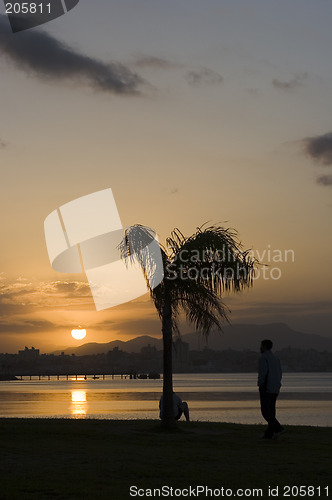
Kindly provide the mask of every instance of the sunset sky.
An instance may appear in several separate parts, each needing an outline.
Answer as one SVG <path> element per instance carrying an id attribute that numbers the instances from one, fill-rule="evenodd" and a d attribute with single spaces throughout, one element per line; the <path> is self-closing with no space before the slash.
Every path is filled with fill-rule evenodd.
<path id="1" fill-rule="evenodd" d="M 237 229 L 245 248 L 253 248 L 256 257 L 276 270 L 256 279 L 253 290 L 225 298 L 233 323 L 260 323 L 283 322 L 300 331 L 332 337 L 332 268 L 331 264 L 332 170 L 332 97 L 331 32 L 332 4 L 324 0 L 204 0 L 120 0 L 81 0 L 71 12 L 39 28 L 11 34 L 3 3 L 0 8 L 0 163 L 1 169 L 0 352 L 14 352 L 27 346 L 37 346 L 44 352 L 81 344 L 70 337 L 70 330 L 80 325 L 87 329 L 87 337 L 80 343 L 125 340 L 144 334 L 160 336 L 160 324 L 148 295 L 121 306 L 97 312 L 84 274 L 63 274 L 52 270 L 47 254 L 43 224 L 47 215 L 64 203 L 111 186 L 124 227 L 138 222 L 155 229 L 162 243 L 175 226 L 188 236 L 206 221 Z M 183 332 L 193 331 L 184 324 Z"/>

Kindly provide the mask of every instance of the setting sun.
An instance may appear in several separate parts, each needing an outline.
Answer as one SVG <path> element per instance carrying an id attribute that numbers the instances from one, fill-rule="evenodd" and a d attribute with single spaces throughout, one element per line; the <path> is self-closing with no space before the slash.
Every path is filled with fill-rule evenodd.
<path id="1" fill-rule="evenodd" d="M 73 329 L 71 332 L 72 337 L 77 340 L 82 340 L 86 335 L 86 330 L 84 329 Z"/>

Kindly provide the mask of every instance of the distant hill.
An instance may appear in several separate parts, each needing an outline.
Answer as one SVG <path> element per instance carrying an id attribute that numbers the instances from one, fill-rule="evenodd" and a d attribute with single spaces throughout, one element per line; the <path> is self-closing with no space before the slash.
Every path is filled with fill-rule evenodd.
<path id="1" fill-rule="evenodd" d="M 148 336 L 140 336 L 133 339 L 126 341 L 117 340 L 106 343 L 87 343 L 75 348 L 70 347 L 61 351 L 56 351 L 53 353 L 57 355 L 63 352 L 66 354 L 70 354 L 74 353 L 79 356 L 95 354 L 106 353 L 116 347 L 123 351 L 131 353 L 132 352 L 140 352 L 141 348 L 148 345 L 155 346 L 158 350 L 162 349 L 162 341 L 163 340 Z"/>
<path id="2" fill-rule="evenodd" d="M 215 350 L 221 350 L 232 349 L 240 351 L 245 350 L 259 351 L 260 343 L 262 339 L 269 338 L 274 342 L 274 350 L 278 350 L 289 347 L 301 349 L 314 349 L 318 351 L 327 351 L 332 352 L 332 338 L 325 337 L 313 334 L 305 334 L 291 329 L 288 325 L 281 323 L 273 323 L 264 325 L 242 324 L 236 324 L 225 327 L 224 333 L 212 332 L 207 339 L 196 333 L 182 335 L 181 338 L 184 342 L 188 342 L 191 350 L 202 350 L 206 347 Z M 158 350 L 162 350 L 162 339 L 158 339 L 150 336 L 140 336 L 128 341 L 117 340 L 107 343 L 88 343 L 76 348 L 68 348 L 64 350 L 65 354 L 70 354 L 74 353 L 79 356 L 93 354 L 106 353 L 116 347 L 126 352 L 139 352 L 141 348 L 148 345 L 155 346 Z M 60 354 L 60 350 L 53 353 Z"/>
<path id="3" fill-rule="evenodd" d="M 287 325 L 283 323 L 273 323 L 264 325 L 246 324 L 236 324 L 225 327 L 224 332 L 212 332 L 209 336 L 207 340 L 193 333 L 182 336 L 182 340 L 189 343 L 191 350 L 198 350 L 202 349 L 206 346 L 214 350 L 219 350 L 232 349 L 241 351 L 247 349 L 255 351 L 259 350 L 261 340 L 268 338 L 272 340 L 274 344 L 274 349 L 278 350 L 289 347 L 301 349 L 314 349 L 318 351 L 328 351 L 332 352 L 332 338 L 330 338 L 314 334 L 308 334 L 296 331 L 292 329 Z"/>

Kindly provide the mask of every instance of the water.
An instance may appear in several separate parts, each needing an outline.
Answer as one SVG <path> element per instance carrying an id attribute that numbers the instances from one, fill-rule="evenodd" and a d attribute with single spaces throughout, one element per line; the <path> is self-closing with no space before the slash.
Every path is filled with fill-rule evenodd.
<path id="1" fill-rule="evenodd" d="M 0 417 L 23 417 L 36 418 L 40 417 L 116 419 L 158 419 L 158 404 L 162 389 L 162 380 L 120 379 L 120 377 L 93 380 L 80 377 L 77 379 L 28 380 L 0 382 Z M 256 385 L 257 374 L 174 374 L 174 389 L 189 405 L 192 420 L 203 421 L 245 423 L 254 424 L 263 423 L 259 408 L 258 393 Z M 283 387 L 277 403 L 278 417 L 282 424 L 325 426 L 332 426 L 332 373 L 285 373 L 283 380 Z"/>

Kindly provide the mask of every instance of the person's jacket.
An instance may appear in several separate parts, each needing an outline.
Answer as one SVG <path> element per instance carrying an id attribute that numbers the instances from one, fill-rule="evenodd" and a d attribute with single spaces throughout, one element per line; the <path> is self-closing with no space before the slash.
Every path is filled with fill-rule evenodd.
<path id="1" fill-rule="evenodd" d="M 264 390 L 269 393 L 278 394 L 281 386 L 282 373 L 281 366 L 279 359 L 275 357 L 271 350 L 267 350 L 262 353 L 259 359 L 258 381 L 257 386 L 258 384 L 260 390 Z"/>

